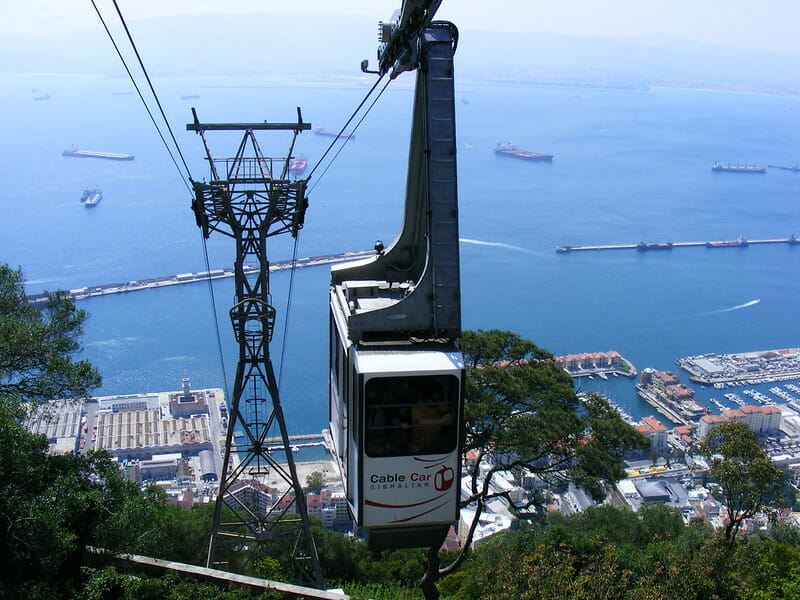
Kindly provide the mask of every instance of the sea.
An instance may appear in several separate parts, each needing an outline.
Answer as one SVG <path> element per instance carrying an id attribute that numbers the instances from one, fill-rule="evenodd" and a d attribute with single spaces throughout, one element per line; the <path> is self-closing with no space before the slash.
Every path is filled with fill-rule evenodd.
<path id="1" fill-rule="evenodd" d="M 463 327 L 513 331 L 557 355 L 616 350 L 640 369 L 676 370 L 676 358 L 711 353 L 734 353 L 800 346 L 800 247 L 784 244 L 714 249 L 700 247 L 644 252 L 632 250 L 556 253 L 555 246 L 781 238 L 800 233 L 800 173 L 770 169 L 763 176 L 711 172 L 712 163 L 794 165 L 800 163 L 800 98 L 687 89 L 624 90 L 456 80 Z M 299 106 L 307 122 L 338 132 L 367 93 L 372 80 L 224 78 L 162 78 L 153 82 L 172 134 L 161 124 L 159 108 L 146 97 L 159 131 L 128 80 L 90 75 L 2 74 L 0 108 L 4 136 L 0 261 L 23 268 L 29 293 L 196 272 L 206 268 L 203 242 L 192 213 L 189 181 L 211 177 L 201 137 L 187 129 L 193 106 L 202 122 L 292 122 Z M 186 377 L 194 389 L 223 387 L 230 396 L 238 356 L 227 313 L 235 298 L 231 279 L 91 298 L 78 303 L 90 315 L 85 325 L 82 356 L 96 364 L 104 377 L 97 396 L 177 390 Z M 353 140 L 331 152 L 312 174 L 306 223 L 297 241 L 297 256 L 306 257 L 372 248 L 377 239 L 390 244 L 401 224 L 413 95 L 413 75 L 405 74 L 390 85 L 360 121 Z M 271 293 L 279 317 L 271 352 L 290 434 L 317 433 L 327 425 L 327 310 L 329 266 L 271 274 Z M 605 393 L 636 420 L 656 411 L 637 397 L 630 378 L 576 380 L 579 390 Z M 212 233 L 206 246 L 211 269 L 233 265 L 233 240 Z M 524 149 L 555 155 L 552 163 L 533 163 L 496 156 L 492 147 L 509 141 Z M 294 149 L 308 158 L 310 174 L 332 139 L 303 132 Z M 129 162 L 63 157 L 61 151 L 73 144 L 81 149 L 134 154 Z M 209 146 L 215 157 L 234 156 L 240 134 L 209 133 Z M 287 153 L 291 136 L 273 132 L 258 137 L 264 155 L 278 157 Z M 269 255 L 273 262 L 292 258 L 295 241 L 286 236 L 270 238 Z M 101 187 L 104 200 L 90 210 L 78 202 L 84 188 Z M 729 407 L 719 390 L 694 386 L 699 399 L 715 398 Z M 168 152 L 162 140 L 174 136 L 181 151 Z"/>

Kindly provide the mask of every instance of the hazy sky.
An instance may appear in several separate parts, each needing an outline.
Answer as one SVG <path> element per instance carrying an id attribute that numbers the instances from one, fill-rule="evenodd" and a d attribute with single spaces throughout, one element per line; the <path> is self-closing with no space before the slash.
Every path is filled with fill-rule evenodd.
<path id="1" fill-rule="evenodd" d="M 800 36 L 796 33 L 800 19 L 800 0 L 630 0 L 502 0 L 492 3 L 481 0 L 444 0 L 436 17 L 453 21 L 461 30 L 518 31 L 541 31 L 580 35 L 598 35 L 611 37 L 664 34 L 717 44 L 800 54 Z M 359 14 L 379 20 L 388 18 L 402 1 L 395 0 L 117 0 L 124 16 L 132 21 L 140 18 L 198 13 L 226 13 L 279 12 L 327 14 Z M 98 26 L 90 0 L 0 0 L 0 34 L 63 31 Z M 103 12 L 114 10 L 111 0 L 95 0 Z"/>

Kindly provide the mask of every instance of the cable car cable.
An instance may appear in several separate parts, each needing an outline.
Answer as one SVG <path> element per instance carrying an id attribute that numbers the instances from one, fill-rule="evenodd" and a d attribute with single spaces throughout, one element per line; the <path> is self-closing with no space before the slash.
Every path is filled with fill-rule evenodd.
<path id="1" fill-rule="evenodd" d="M 290 274 L 290 278 L 284 322 L 284 330 L 280 358 L 280 366 L 277 379 L 279 389 L 282 378 L 284 359 L 288 334 L 288 326 L 290 309 L 293 293 L 294 279 L 297 261 L 299 238 L 299 231 L 295 238 Z M 356 116 L 382 79 L 382 75 L 376 82 L 339 132 L 335 140 L 331 143 L 326 151 L 314 167 L 309 175 L 308 180 L 344 131 L 352 120 Z M 350 138 L 348 137 L 344 141 L 336 153 L 328 163 L 320 176 L 309 189 L 309 194 L 317 186 L 344 148 Z M 391 82 L 390 78 L 355 125 L 353 132 L 355 132 L 380 98 Z"/>
<path id="2" fill-rule="evenodd" d="M 192 179 L 189 168 L 167 118 L 147 71 L 142 60 L 137 47 L 132 37 L 122 14 L 116 0 L 112 0 L 129 40 L 146 80 L 148 84 L 165 123 L 185 169 L 190 179 Z"/>
<path id="3" fill-rule="evenodd" d="M 94 0 L 91 0 L 93 7 L 130 79 L 161 140 L 173 163 L 181 179 L 188 190 L 193 191 L 184 176 L 160 128 L 118 46 Z M 206 239 L 201 235 L 211 304 L 220 365 L 225 393 L 229 393 L 227 378 L 214 290 L 210 272 L 210 264 Z M 118 7 L 115 0 L 114 1 L 115 6 L 128 35 L 130 42 L 133 47 L 152 92 L 158 105 L 161 110 L 161 114 L 172 136 L 173 141 L 186 169 L 188 177 L 192 180 L 191 174 L 179 146 L 173 134 L 157 96 L 148 76 L 132 38 Z"/>
<path id="4" fill-rule="evenodd" d="M 376 81 L 342 127 L 337 135 L 314 166 L 309 174 L 308 178 L 310 179 L 313 174 L 317 169 L 339 139 L 343 132 L 358 113 L 374 91 L 383 78 L 382 74 Z"/>
<path id="5" fill-rule="evenodd" d="M 221 339 L 219 323 L 212 279 L 206 238 L 201 232 L 202 243 L 209 291 L 211 300 L 213 319 L 215 329 L 219 358 L 222 374 L 224 389 L 226 395 L 230 392 L 228 385 Z"/>
<path id="6" fill-rule="evenodd" d="M 187 189 L 191 191 L 191 187 L 186 180 L 156 120 L 145 99 L 113 36 L 101 14 L 94 0 L 90 0 L 97 14 L 99 19 L 109 38 L 138 95 L 169 155 Z M 187 166 L 187 173 L 191 180 L 191 176 Z"/>
<path id="7" fill-rule="evenodd" d="M 385 91 L 392 80 L 390 78 L 384 85 L 377 96 L 373 101 L 359 120 L 353 131 L 356 131 L 366 117 Z M 309 193 L 313 191 L 344 148 L 346 143 L 346 140 L 326 166 L 322 173 L 312 185 L 309 189 Z M 361 105 L 359 107 L 360 110 Z"/>
<path id="8" fill-rule="evenodd" d="M 284 326 L 281 350 L 280 355 L 280 365 L 277 378 L 278 388 L 280 389 L 284 363 L 284 359 L 288 334 L 288 330 L 290 310 L 293 294 L 294 280 L 296 268 L 299 240 L 299 232 L 295 237 L 288 290 L 284 320 Z"/>

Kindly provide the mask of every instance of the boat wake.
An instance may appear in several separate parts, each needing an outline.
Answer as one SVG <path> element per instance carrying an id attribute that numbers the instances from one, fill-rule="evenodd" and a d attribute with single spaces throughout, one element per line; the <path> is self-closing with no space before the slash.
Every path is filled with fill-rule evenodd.
<path id="1" fill-rule="evenodd" d="M 712 314 L 730 312 L 750 307 L 758 304 L 762 301 L 759 299 L 755 299 L 742 304 L 731 307 L 715 311 L 711 311 L 711 313 L 706 314 Z"/>
<path id="2" fill-rule="evenodd" d="M 109 339 L 105 340 L 98 340 L 84 344 L 85 346 L 109 349 L 114 349 L 123 347 L 130 344 L 130 343 L 138 341 L 139 338 L 131 336 Z"/>
<path id="3" fill-rule="evenodd" d="M 530 250 L 529 249 L 513 245 L 499 242 L 491 242 L 466 238 L 459 238 L 459 242 L 463 243 L 476 245 L 502 248 L 531 255 L 541 255 L 541 253 Z"/>
<path id="4" fill-rule="evenodd" d="M 747 302 L 730 307 L 698 313 L 689 314 L 684 316 L 667 319 L 667 321 L 674 321 L 706 316 L 731 312 L 751 307 L 759 304 L 762 301 L 759 299 L 755 299 Z"/>

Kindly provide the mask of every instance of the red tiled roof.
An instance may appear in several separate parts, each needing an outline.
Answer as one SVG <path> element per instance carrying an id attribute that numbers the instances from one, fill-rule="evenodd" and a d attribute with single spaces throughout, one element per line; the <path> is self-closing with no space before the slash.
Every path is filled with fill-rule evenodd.
<path id="1" fill-rule="evenodd" d="M 666 427 L 657 419 L 652 416 L 642 418 L 643 422 L 655 431 L 666 431 Z"/>
<path id="2" fill-rule="evenodd" d="M 701 421 L 711 424 L 724 422 L 726 420 L 723 416 L 710 414 L 711 415 L 705 415 L 701 417 Z M 729 410 L 725 412 L 730 412 Z"/>
<path id="3" fill-rule="evenodd" d="M 747 416 L 743 412 L 737 409 L 731 409 L 723 412 L 722 414 L 726 417 L 733 419 L 734 418 Z"/>

